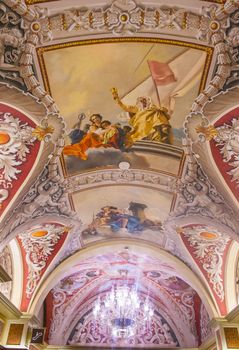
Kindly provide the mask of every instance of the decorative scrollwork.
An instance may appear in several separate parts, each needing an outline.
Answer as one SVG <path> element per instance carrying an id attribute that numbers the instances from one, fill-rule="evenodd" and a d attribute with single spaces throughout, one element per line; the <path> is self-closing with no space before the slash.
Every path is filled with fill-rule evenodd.
<path id="1" fill-rule="evenodd" d="M 197 163 L 195 158 L 191 156 L 188 163 L 185 174 L 184 179 L 178 182 L 178 200 L 176 208 L 173 214 L 177 216 L 194 215 L 196 214 L 220 220 L 224 224 L 236 231 L 236 227 L 232 220 L 232 214 L 231 209 L 227 207 L 221 195 L 217 191 L 215 187 L 210 183 L 203 171 L 200 165 Z"/>
<path id="2" fill-rule="evenodd" d="M 20 75 L 19 71 L 19 67 L 21 54 L 23 50 L 24 36 L 24 32 L 22 28 L 21 29 L 22 20 L 20 16 L 12 11 L 5 5 L 2 3 L 0 3 L 0 80 L 10 82 L 19 87 L 26 90 L 24 86 L 24 82 Z"/>
<path id="3" fill-rule="evenodd" d="M 203 271 L 205 272 L 212 286 L 213 290 L 222 302 L 225 296 L 224 289 L 222 273 L 223 275 L 223 255 L 225 250 L 227 246 L 230 242 L 230 238 L 224 234 L 216 230 L 212 227 L 208 226 L 195 226 L 193 227 L 186 227 L 182 229 L 182 233 L 187 239 L 190 245 L 193 249 L 193 255 L 195 259 L 198 259 L 202 266 Z M 210 237 L 208 239 L 203 236 Z"/>
<path id="4" fill-rule="evenodd" d="M 56 244 L 57 244 L 61 237 L 68 229 L 59 225 L 47 224 L 47 225 L 36 227 L 31 230 L 18 235 L 18 239 L 19 239 L 26 254 L 26 263 L 28 267 L 27 281 L 26 288 L 26 295 L 29 300 L 36 287 L 41 277 L 42 273 L 44 269 L 47 265 L 47 260 L 54 250 Z"/>

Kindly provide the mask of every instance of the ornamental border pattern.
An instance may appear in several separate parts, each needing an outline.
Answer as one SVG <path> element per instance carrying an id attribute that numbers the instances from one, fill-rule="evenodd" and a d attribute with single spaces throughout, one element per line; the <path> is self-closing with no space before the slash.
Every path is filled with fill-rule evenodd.
<path id="1" fill-rule="evenodd" d="M 33 5 L 41 3 L 48 3 L 54 1 L 54 0 L 25 0 L 26 5 Z M 203 0 L 208 2 L 210 3 L 223 4 L 225 3 L 225 0 Z M 58 0 L 55 0 L 56 1 Z"/>

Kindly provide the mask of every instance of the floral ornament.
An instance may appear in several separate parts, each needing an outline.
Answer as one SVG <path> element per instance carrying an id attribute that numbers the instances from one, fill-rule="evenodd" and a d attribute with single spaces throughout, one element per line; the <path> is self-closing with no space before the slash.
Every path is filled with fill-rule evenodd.
<path id="1" fill-rule="evenodd" d="M 33 130 L 32 135 L 37 138 L 37 139 L 41 141 L 45 140 L 47 136 L 48 136 L 54 132 L 54 128 L 51 126 L 49 126 L 43 127 L 38 126 Z"/>
<path id="2" fill-rule="evenodd" d="M 218 135 L 218 132 L 215 127 L 211 125 L 207 125 L 201 124 L 202 125 L 198 125 L 195 129 L 196 131 L 199 135 L 201 141 L 203 142 L 207 140 L 208 141 L 212 140 L 212 139 Z"/>
<path id="3" fill-rule="evenodd" d="M 27 41 L 34 42 L 35 42 L 36 45 L 39 41 L 42 45 L 45 42 L 50 41 L 52 38 L 52 34 L 47 27 L 42 24 L 42 22 L 48 15 L 48 10 L 45 8 L 41 8 L 36 6 L 34 7 L 35 13 L 35 17 L 34 21 L 29 22 L 25 19 L 23 22 L 22 28 L 25 29 L 25 36 L 27 37 Z"/>
<path id="4" fill-rule="evenodd" d="M 17 174 L 21 173 L 19 166 L 25 162 L 27 156 L 30 152 L 30 148 L 36 140 L 32 133 L 34 129 L 26 123 L 21 122 L 19 118 L 14 117 L 11 113 L 1 113 L 0 117 L 0 175 L 1 181 L 3 188 L 7 190 L 7 188 L 12 187 L 11 180 L 17 180 Z"/>
<path id="5" fill-rule="evenodd" d="M 229 18 L 226 18 L 220 21 L 216 19 L 215 13 L 218 8 L 216 5 L 212 5 L 209 7 L 204 7 L 202 10 L 202 16 L 209 19 L 210 21 L 209 25 L 206 25 L 206 21 L 204 26 L 201 26 L 200 30 L 198 33 L 197 38 L 201 40 L 205 40 L 205 39 L 209 42 L 211 42 L 211 37 L 212 39 L 213 34 L 218 33 L 224 37 L 224 30 L 228 28 L 230 24 Z"/>
<path id="6" fill-rule="evenodd" d="M 48 258 L 52 253 L 56 245 L 60 239 L 63 234 L 68 231 L 67 227 L 60 226 L 52 224 L 46 224 L 45 226 L 41 226 L 37 227 L 33 230 L 32 229 L 22 234 L 18 235 L 18 240 L 20 240 L 23 248 L 26 254 L 26 262 L 28 267 L 28 271 L 26 289 L 26 295 L 29 300 L 36 287 L 41 277 L 43 270 L 47 265 Z"/>
<path id="7" fill-rule="evenodd" d="M 82 293 L 88 292 L 92 289 L 94 290 L 98 285 L 104 274 L 103 270 L 100 269 L 96 268 L 85 269 L 85 270 L 76 272 L 71 275 L 66 277 L 59 282 L 51 291 L 52 301 L 51 320 L 51 324 L 49 330 L 49 343 L 55 343 L 56 340 L 59 340 L 59 329 L 65 329 L 64 323 L 67 322 L 67 315 L 71 314 L 75 309 L 79 303 Z M 76 266 L 77 270 L 81 267 Z"/>
<path id="8" fill-rule="evenodd" d="M 222 270 L 223 266 L 223 255 L 225 250 L 227 246 L 230 241 L 230 238 L 211 227 L 205 226 L 196 226 L 192 227 L 187 227 L 183 228 L 181 232 L 187 239 L 191 247 L 194 248 L 192 255 L 201 263 L 202 267 L 206 274 L 209 280 L 212 285 L 214 291 L 221 301 L 225 300 L 224 299 L 224 289 L 222 276 L 223 272 Z"/>
<path id="9" fill-rule="evenodd" d="M 107 19 L 108 29 L 113 31 L 112 32 L 117 35 L 121 33 L 134 34 L 136 30 L 140 29 L 140 24 L 142 21 L 142 12 L 140 8 L 136 4 L 133 0 L 128 0 L 123 3 L 117 0 L 112 3 L 112 6 L 106 10 L 105 14 Z"/>
<path id="10" fill-rule="evenodd" d="M 26 123 L 21 122 L 19 118 L 14 117 L 12 114 L 7 112 L 8 113 L 0 113 L 0 179 L 3 186 L 5 188 L 11 187 L 11 180 L 17 180 L 17 174 L 21 173 L 19 166 L 23 164 L 26 160 L 27 154 L 31 153 L 30 152 L 30 147 L 33 146 L 36 140 L 43 141 L 47 141 L 51 136 L 55 130 L 53 126 L 48 125 L 47 121 L 42 122 L 42 126 L 37 126 L 34 128 L 30 126 Z M 1 196 L 0 199 L 1 202 Z"/>
<path id="11" fill-rule="evenodd" d="M 22 122 L 19 118 L 15 117 L 7 111 L 6 113 L 0 113 L 0 183 L 2 188 L 0 190 L 0 208 L 2 207 L 2 203 L 9 197 L 9 192 L 13 185 L 13 181 L 18 180 L 18 175 L 22 172 L 21 167 L 27 160 L 27 155 L 31 153 L 31 148 L 37 140 L 42 141 L 48 141 L 54 130 L 54 128 L 45 123 L 41 126 L 32 127 L 27 123 Z"/>
<path id="12" fill-rule="evenodd" d="M 219 149 L 222 156 L 224 162 L 229 164 L 233 169 L 227 172 L 228 174 L 232 176 L 232 180 L 239 184 L 239 120 L 236 118 L 232 118 L 231 125 L 225 123 L 221 126 L 217 127 L 210 125 L 206 127 L 202 125 L 197 127 L 196 130 L 202 136 L 200 141 L 205 141 L 205 139 L 209 141 L 213 139 L 215 141 L 216 145 Z"/>
<path id="13" fill-rule="evenodd" d="M 179 278 L 170 274 L 166 274 L 158 271 L 147 271 L 145 274 L 148 280 L 151 280 L 158 284 L 165 289 L 169 297 L 171 297 L 178 306 L 183 314 L 184 314 L 187 320 L 191 320 L 190 326 L 192 327 L 192 331 L 196 334 L 196 332 L 194 328 L 195 322 L 194 299 L 196 292 L 185 282 Z"/>
<path id="14" fill-rule="evenodd" d="M 91 30 L 90 23 L 90 18 L 92 14 L 91 10 L 87 10 L 85 11 L 79 11 L 78 14 L 76 12 L 72 13 L 72 11 L 66 11 L 65 15 L 71 22 L 67 27 L 67 31 L 71 31 L 76 27 L 87 30 Z M 101 21 L 103 21 L 103 16 L 98 16 L 102 18 L 102 20 L 100 20 L 99 27 L 103 26 L 105 24 Z M 99 12 L 102 13 L 102 11 Z"/>
<path id="15" fill-rule="evenodd" d="M 101 30 L 106 28 L 112 31 L 114 35 L 118 35 L 122 33 L 133 34 L 140 28 L 140 24 L 142 24 L 144 15 L 143 10 L 132 0 L 128 0 L 124 1 L 116 0 L 110 6 L 105 9 L 100 8 L 90 9 L 74 10 L 66 11 L 64 15 L 65 17 L 65 22 L 66 30 L 69 31 L 81 29 L 92 31 L 93 30 Z M 45 26 L 47 29 L 47 22 Z"/>
<path id="16" fill-rule="evenodd" d="M 181 26 L 178 22 L 178 18 L 179 18 L 185 14 L 185 10 L 183 9 L 178 9 L 178 10 L 171 13 L 171 11 L 165 10 L 164 11 L 159 8 L 158 10 L 158 14 L 160 19 L 158 27 L 159 29 L 167 27 L 171 27 L 175 28 L 180 31 L 181 29 L 182 31 L 182 24 Z"/>

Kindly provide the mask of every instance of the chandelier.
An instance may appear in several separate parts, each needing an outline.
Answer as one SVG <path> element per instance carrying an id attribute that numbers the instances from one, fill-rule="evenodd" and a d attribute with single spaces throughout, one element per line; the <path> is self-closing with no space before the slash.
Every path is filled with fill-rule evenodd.
<path id="1" fill-rule="evenodd" d="M 107 326 L 108 329 L 112 336 L 116 338 L 127 338 L 133 336 L 142 330 L 146 330 L 154 313 L 152 306 L 147 297 L 139 297 L 135 286 L 123 285 L 116 285 L 112 287 L 111 291 L 107 293 L 103 296 L 98 298 L 94 306 L 93 311 L 94 318 L 103 325 Z"/>

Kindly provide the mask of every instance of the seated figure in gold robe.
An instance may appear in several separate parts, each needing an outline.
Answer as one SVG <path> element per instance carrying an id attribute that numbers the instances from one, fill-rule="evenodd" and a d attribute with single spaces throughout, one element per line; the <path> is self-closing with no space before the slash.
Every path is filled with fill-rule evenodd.
<path id="1" fill-rule="evenodd" d="M 136 102 L 136 105 L 132 106 L 126 105 L 120 99 L 116 88 L 112 88 L 112 94 L 114 99 L 121 108 L 125 111 L 129 113 L 130 118 L 129 123 L 133 130 L 132 130 L 128 136 L 128 146 L 131 146 L 134 142 L 142 140 L 148 140 L 170 144 L 173 142 L 173 137 L 170 123 L 169 122 L 170 116 L 167 109 L 163 107 L 157 106 L 152 103 L 150 97 L 139 97 Z"/>

